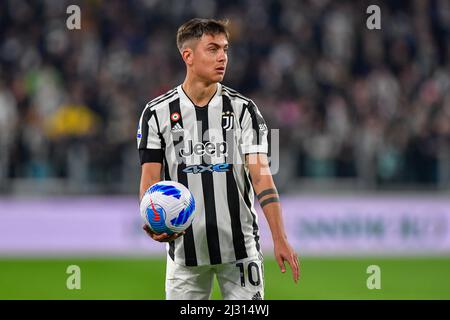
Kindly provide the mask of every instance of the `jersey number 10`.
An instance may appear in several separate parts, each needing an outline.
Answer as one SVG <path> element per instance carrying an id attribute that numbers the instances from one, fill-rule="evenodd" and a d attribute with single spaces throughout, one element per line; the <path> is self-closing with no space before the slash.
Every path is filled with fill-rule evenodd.
<path id="1" fill-rule="evenodd" d="M 253 262 L 248 263 L 247 269 L 248 281 L 254 286 L 259 286 L 261 282 L 261 278 L 260 269 L 257 263 Z M 242 288 L 246 286 L 245 274 L 245 270 L 244 263 L 237 263 L 236 265 L 240 270 L 241 284 Z M 252 272 L 254 268 L 255 272 Z"/>

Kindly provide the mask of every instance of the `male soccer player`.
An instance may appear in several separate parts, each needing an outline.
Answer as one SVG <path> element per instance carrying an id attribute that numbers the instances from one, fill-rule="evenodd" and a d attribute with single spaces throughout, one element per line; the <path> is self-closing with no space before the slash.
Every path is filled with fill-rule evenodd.
<path id="1" fill-rule="evenodd" d="M 184 23 L 177 31 L 177 45 L 187 69 L 186 77 L 182 84 L 149 102 L 143 111 L 139 123 L 137 139 L 142 171 L 140 185 L 140 200 L 148 187 L 164 178 L 182 183 L 193 193 L 196 203 L 196 215 L 191 226 L 181 234 L 156 234 L 146 225 L 143 229 L 156 241 L 167 242 L 166 299 L 209 299 L 216 274 L 223 299 L 264 299 L 264 285 L 262 255 L 260 251 L 258 221 L 254 205 L 255 192 L 269 224 L 273 240 L 275 257 L 282 272 L 285 272 L 285 261 L 289 262 L 295 283 L 299 277 L 299 264 L 296 254 L 288 242 L 284 229 L 279 198 L 268 165 L 267 126 L 254 102 L 220 83 L 224 77 L 228 59 L 228 36 L 227 23 L 211 19 L 196 19 Z"/>

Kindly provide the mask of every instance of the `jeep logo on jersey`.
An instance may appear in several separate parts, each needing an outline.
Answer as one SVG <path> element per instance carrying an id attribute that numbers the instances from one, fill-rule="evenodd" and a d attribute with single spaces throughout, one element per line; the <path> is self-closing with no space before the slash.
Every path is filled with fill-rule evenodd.
<path id="1" fill-rule="evenodd" d="M 228 131 L 234 128 L 234 113 L 229 111 L 227 111 L 222 113 L 222 128 L 227 131 Z"/>
<path id="2" fill-rule="evenodd" d="M 221 156 L 227 156 L 227 142 L 219 142 L 215 143 L 209 142 L 204 143 L 200 142 L 196 142 L 195 145 L 192 140 L 187 140 L 187 147 L 180 149 L 180 155 L 183 157 L 187 157 L 193 155 L 203 156 L 203 155 L 220 157 Z"/>

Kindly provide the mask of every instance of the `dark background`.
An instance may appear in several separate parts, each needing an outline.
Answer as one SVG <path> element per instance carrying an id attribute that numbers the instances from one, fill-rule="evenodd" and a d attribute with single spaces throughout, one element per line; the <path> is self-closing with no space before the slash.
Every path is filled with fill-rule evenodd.
<path id="1" fill-rule="evenodd" d="M 231 31 L 229 65 L 224 83 L 251 98 L 257 103 L 271 129 L 280 129 L 280 170 L 275 176 L 280 192 L 293 193 L 308 189 L 325 190 L 448 190 L 450 186 L 450 2 L 445 0 L 421 1 L 290 1 L 286 0 L 212 1 L 201 0 L 183 1 L 7 1 L 0 2 L 0 192 L 13 194 L 30 193 L 59 194 L 108 193 L 136 193 L 140 169 L 135 144 L 137 121 L 146 103 L 182 82 L 185 70 L 176 46 L 175 36 L 178 26 L 192 17 L 229 18 Z M 75 3 L 81 7 L 81 30 L 68 30 L 66 7 Z M 372 3 L 381 7 L 381 30 L 368 30 L 366 9 Z"/>

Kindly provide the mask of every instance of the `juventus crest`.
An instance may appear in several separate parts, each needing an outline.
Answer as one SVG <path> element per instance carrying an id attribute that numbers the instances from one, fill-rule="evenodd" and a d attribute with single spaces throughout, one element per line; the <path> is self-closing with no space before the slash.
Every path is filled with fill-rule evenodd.
<path id="1" fill-rule="evenodd" d="M 228 131 L 234 128 L 234 113 L 231 111 L 227 111 L 222 113 L 222 128 Z"/>

